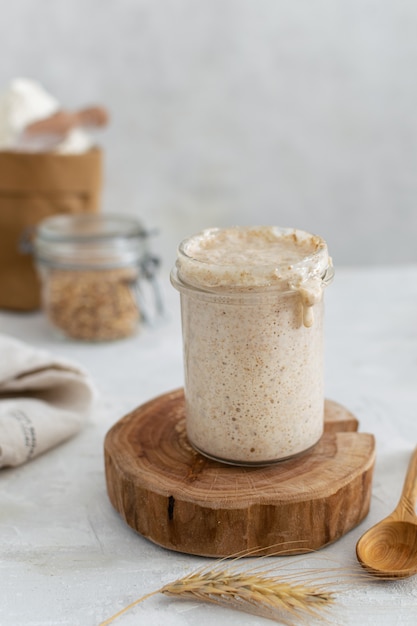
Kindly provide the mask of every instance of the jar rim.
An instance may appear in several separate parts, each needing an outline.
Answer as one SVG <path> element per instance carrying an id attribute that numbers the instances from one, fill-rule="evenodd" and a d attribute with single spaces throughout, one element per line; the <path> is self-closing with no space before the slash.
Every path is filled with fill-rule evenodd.
<path id="1" fill-rule="evenodd" d="M 149 234 L 143 227 L 140 221 L 133 217 L 124 215 L 106 214 L 84 214 L 62 214 L 49 217 L 40 222 L 35 230 L 33 245 L 34 256 L 38 264 L 46 264 L 69 268 L 78 268 L 89 267 L 102 268 L 120 267 L 138 264 L 146 253 L 147 249 L 146 245 Z"/>
<path id="2" fill-rule="evenodd" d="M 95 241 L 108 240 L 119 238 L 146 238 L 148 235 L 140 221 L 133 217 L 124 215 L 108 214 L 84 214 L 66 214 L 54 215 L 43 220 L 38 226 L 36 230 L 36 236 L 38 240 L 43 240 L 53 242 L 67 242 L 76 240 L 79 243 Z"/>
<path id="3" fill-rule="evenodd" d="M 288 284 L 282 285 L 265 285 L 249 288 L 229 287 L 229 289 L 204 287 L 189 283 L 184 282 L 179 274 L 178 268 L 175 265 L 170 272 L 170 281 L 173 287 L 181 293 L 186 293 L 193 294 L 200 297 L 227 299 L 236 300 L 234 299 L 244 300 L 249 299 L 271 297 L 276 300 L 277 295 L 284 296 L 297 295 L 299 288 Z M 329 265 L 322 275 L 319 278 L 321 286 L 324 288 L 328 286 L 332 283 L 335 273 L 333 265 Z"/>
<path id="4" fill-rule="evenodd" d="M 267 289 L 290 290 L 299 287 L 309 281 L 323 281 L 328 284 L 333 276 L 333 268 L 325 240 L 321 237 L 300 229 L 274 226 L 237 226 L 222 228 L 209 228 L 183 240 L 178 246 L 176 265 L 178 276 L 184 285 L 191 285 L 203 291 L 263 291 Z"/>

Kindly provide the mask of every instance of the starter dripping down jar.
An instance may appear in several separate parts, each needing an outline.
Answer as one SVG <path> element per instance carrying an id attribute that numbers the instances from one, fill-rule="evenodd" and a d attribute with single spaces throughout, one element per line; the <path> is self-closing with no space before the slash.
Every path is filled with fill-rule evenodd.
<path id="1" fill-rule="evenodd" d="M 208 229 L 182 242 L 178 249 L 177 262 L 171 274 L 171 283 L 180 291 L 184 356 L 186 428 L 189 440 L 195 449 L 208 457 L 227 463 L 239 465 L 265 465 L 295 456 L 314 446 L 322 436 L 324 421 L 323 361 L 323 289 L 333 279 L 333 269 L 325 241 L 319 237 L 299 230 L 267 226 Z"/>
<path id="2" fill-rule="evenodd" d="M 55 215 L 41 222 L 36 231 L 34 241 L 34 251 L 37 269 L 40 277 L 43 309 L 53 329 L 65 337 L 93 342 L 114 340 L 130 336 L 137 332 L 142 316 L 138 301 L 139 282 L 143 268 L 157 265 L 157 260 L 147 252 L 147 234 L 140 223 L 135 218 L 107 215 L 83 215 Z"/>

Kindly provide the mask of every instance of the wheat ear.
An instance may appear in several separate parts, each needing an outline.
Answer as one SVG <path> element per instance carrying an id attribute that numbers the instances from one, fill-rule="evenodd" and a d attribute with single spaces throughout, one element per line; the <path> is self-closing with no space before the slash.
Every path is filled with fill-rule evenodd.
<path id="1" fill-rule="evenodd" d="M 181 598 L 208 602 L 253 614 L 282 623 L 292 624 L 292 618 L 321 617 L 321 611 L 334 601 L 334 595 L 325 589 L 301 582 L 287 582 L 280 577 L 258 571 L 247 571 L 233 567 L 216 567 L 202 569 L 176 580 L 149 594 L 140 598 L 126 607 L 104 622 L 99 626 L 106 626 L 127 611 L 144 600 L 158 593 Z"/>

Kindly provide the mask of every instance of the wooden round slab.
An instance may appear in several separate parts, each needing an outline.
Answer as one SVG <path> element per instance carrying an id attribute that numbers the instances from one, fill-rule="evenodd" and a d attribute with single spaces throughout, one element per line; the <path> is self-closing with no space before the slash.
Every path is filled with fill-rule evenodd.
<path id="1" fill-rule="evenodd" d="M 259 467 L 236 467 L 209 460 L 192 449 L 186 438 L 183 389 L 179 389 L 158 397 L 141 406 L 115 424 L 105 437 L 105 461 L 107 488 L 111 502 L 129 526 L 150 540 L 169 549 L 204 556 L 222 557 L 257 549 L 257 555 L 276 554 L 296 554 L 317 549 L 336 540 L 359 523 L 368 514 L 375 453 L 373 435 L 356 432 L 358 424 L 354 416 L 337 403 L 325 400 L 325 432 L 318 444 L 304 455 L 269 466 Z"/>

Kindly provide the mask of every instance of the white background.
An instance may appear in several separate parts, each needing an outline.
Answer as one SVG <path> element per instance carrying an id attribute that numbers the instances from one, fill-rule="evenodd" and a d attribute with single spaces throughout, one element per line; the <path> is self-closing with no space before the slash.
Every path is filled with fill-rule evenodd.
<path id="1" fill-rule="evenodd" d="M 177 241 L 206 226 L 245 223 L 266 223 L 303 228 L 325 236 L 336 264 L 416 262 L 417 132 L 417 4 L 409 0 L 106 0 L 15 0 L 3 3 L 0 24 L 0 88 L 17 76 L 36 78 L 70 110 L 96 101 L 107 106 L 112 116 L 110 128 L 98 137 L 107 154 L 103 210 L 137 214 L 147 225 L 161 231 L 155 243 L 168 263 L 174 258 Z"/>

